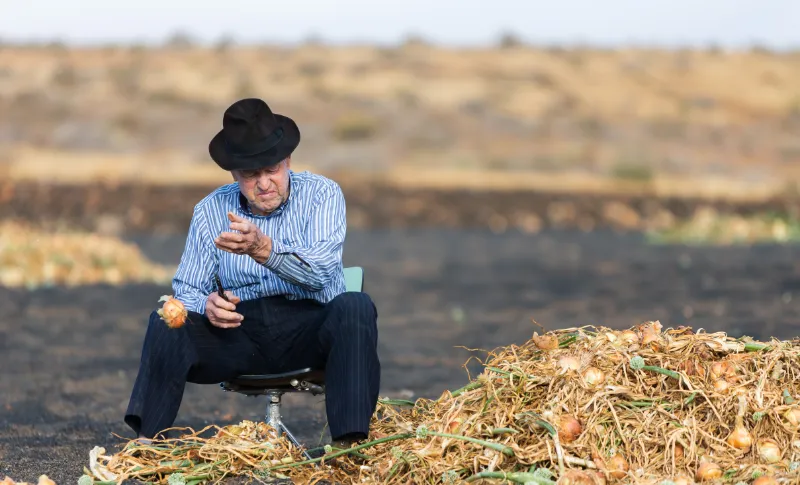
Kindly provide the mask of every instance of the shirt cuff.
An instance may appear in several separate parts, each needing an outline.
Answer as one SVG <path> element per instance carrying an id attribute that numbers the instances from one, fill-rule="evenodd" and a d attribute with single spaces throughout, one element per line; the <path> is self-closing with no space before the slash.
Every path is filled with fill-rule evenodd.
<path id="1" fill-rule="evenodd" d="M 304 281 L 312 271 L 312 267 L 306 262 L 290 248 L 279 242 L 273 241 L 272 251 L 263 265 L 267 268 L 274 271 L 290 274 Z"/>
<path id="2" fill-rule="evenodd" d="M 273 240 L 270 254 L 267 259 L 263 264 L 266 267 L 272 270 L 275 270 L 280 267 L 287 254 L 286 255 L 286 250 L 282 243 Z"/>

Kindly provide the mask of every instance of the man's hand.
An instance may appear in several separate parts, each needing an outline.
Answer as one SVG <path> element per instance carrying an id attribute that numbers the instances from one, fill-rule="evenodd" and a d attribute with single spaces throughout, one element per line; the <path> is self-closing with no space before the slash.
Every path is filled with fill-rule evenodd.
<path id="1" fill-rule="evenodd" d="M 211 323 L 215 326 L 221 328 L 231 328 L 238 327 L 241 323 L 243 316 L 235 312 L 236 306 L 234 305 L 242 300 L 228 291 L 225 291 L 225 295 L 231 301 L 227 301 L 214 292 L 210 294 L 207 300 L 205 313 Z"/>
<path id="2" fill-rule="evenodd" d="M 214 241 L 216 246 L 220 249 L 236 254 L 248 255 L 262 265 L 267 260 L 272 250 L 272 241 L 270 237 L 262 233 L 258 226 L 228 211 L 228 217 L 231 222 L 230 229 L 240 233 L 228 232 L 223 232 Z"/>

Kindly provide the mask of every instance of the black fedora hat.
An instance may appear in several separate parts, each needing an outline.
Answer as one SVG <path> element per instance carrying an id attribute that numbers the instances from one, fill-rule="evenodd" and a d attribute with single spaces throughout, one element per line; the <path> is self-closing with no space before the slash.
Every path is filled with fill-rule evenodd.
<path id="1" fill-rule="evenodd" d="M 223 116 L 223 128 L 209 143 L 209 152 L 211 157 L 223 170 L 252 170 L 276 164 L 290 155 L 300 143 L 300 130 L 291 118 L 273 113 L 265 101 L 257 98 L 248 98 L 237 101 L 226 110 Z"/>

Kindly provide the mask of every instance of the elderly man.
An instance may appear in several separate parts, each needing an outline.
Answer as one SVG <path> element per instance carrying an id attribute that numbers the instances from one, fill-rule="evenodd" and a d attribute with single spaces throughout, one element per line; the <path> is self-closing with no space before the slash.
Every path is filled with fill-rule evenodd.
<path id="1" fill-rule="evenodd" d="M 338 184 L 320 175 L 291 171 L 291 154 L 300 142 L 300 132 L 293 119 L 274 113 L 261 99 L 245 99 L 232 104 L 223 115 L 223 128 L 209 143 L 210 156 L 223 170 L 230 171 L 235 182 L 218 188 L 195 205 L 185 249 L 173 281 L 174 295 L 189 311 L 187 323 L 179 328 L 169 328 L 154 310 L 150 315 L 138 373 L 124 420 L 140 438 L 150 439 L 172 425 L 180 406 L 186 382 L 214 385 L 242 374 L 278 373 L 305 367 L 326 367 L 326 408 L 332 440 L 341 447 L 366 438 L 379 394 L 380 368 L 377 352 L 377 309 L 365 293 L 346 292 L 341 258 L 346 229 L 345 200 Z M 226 299 L 217 294 L 213 279 L 217 273 L 225 290 Z"/>

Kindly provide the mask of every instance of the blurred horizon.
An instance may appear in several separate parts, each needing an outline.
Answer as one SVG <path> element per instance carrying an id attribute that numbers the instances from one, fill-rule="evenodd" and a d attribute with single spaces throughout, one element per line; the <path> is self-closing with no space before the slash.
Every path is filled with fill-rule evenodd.
<path id="1" fill-rule="evenodd" d="M 479 47 L 497 44 L 504 36 L 510 36 L 527 45 L 569 45 L 604 48 L 646 47 L 661 48 L 697 48 L 710 47 L 734 50 L 756 46 L 773 50 L 800 49 L 800 38 L 791 20 L 800 17 L 800 4 L 776 0 L 757 2 L 730 2 L 711 0 L 699 4 L 687 1 L 638 3 L 628 0 L 612 0 L 600 4 L 585 0 L 519 3 L 508 0 L 493 1 L 490 9 L 476 1 L 442 0 L 435 3 L 418 1 L 387 1 L 375 4 L 358 0 L 343 0 L 336 3 L 310 0 L 274 5 L 252 4 L 239 0 L 217 3 L 176 0 L 168 3 L 151 0 L 116 2 L 112 5 L 88 0 L 66 4 L 44 0 L 33 3 L 6 4 L 0 8 L 0 41 L 13 44 L 52 42 L 73 46 L 115 45 L 159 45 L 178 36 L 202 45 L 223 42 L 241 44 L 292 44 L 312 42 L 330 45 L 395 45 L 411 38 L 446 47 Z"/>

